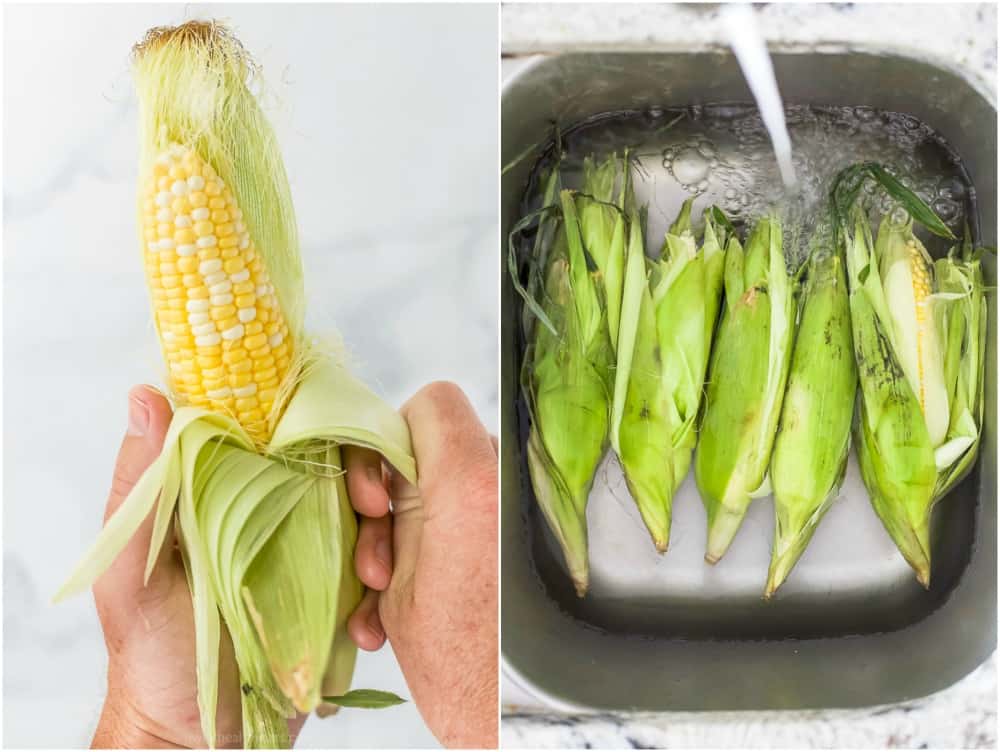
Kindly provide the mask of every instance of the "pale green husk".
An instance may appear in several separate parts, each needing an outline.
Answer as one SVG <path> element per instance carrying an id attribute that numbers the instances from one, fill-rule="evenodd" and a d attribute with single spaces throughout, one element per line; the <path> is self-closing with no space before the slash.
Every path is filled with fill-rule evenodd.
<path id="1" fill-rule="evenodd" d="M 154 29 L 136 50 L 142 170 L 171 142 L 196 149 L 232 190 L 275 287 L 295 344 L 294 364 L 282 385 L 269 420 L 271 441 L 258 445 L 233 418 L 182 404 L 176 409 L 162 449 L 56 595 L 57 600 L 87 588 L 105 571 L 149 514 L 156 514 L 145 575 L 147 581 L 173 521 L 194 603 L 198 697 L 203 737 L 215 747 L 220 643 L 223 626 L 231 637 L 240 674 L 244 746 L 259 748 L 289 746 L 287 718 L 319 708 L 321 715 L 336 709 L 321 698 L 346 695 L 357 651 L 346 634 L 346 621 L 363 594 L 352 562 L 358 527 L 347 493 L 340 451 L 345 444 L 378 450 L 406 479 L 416 483 L 416 470 L 406 422 L 346 370 L 341 357 L 307 341 L 302 329 L 304 298 L 294 211 L 276 138 L 247 84 L 254 65 L 234 37 L 218 23 L 191 22 L 175 29 Z"/>
<path id="2" fill-rule="evenodd" d="M 707 561 L 714 564 L 724 555 L 735 535 L 753 498 L 765 495 L 768 484 L 767 474 L 789 368 L 795 323 L 794 283 L 787 270 L 783 249 L 781 225 L 776 216 L 760 219 L 749 236 L 745 252 L 734 236 L 728 244 L 724 276 L 725 308 L 713 348 L 703 420 L 695 458 L 695 477 L 708 517 Z"/>
<path id="3" fill-rule="evenodd" d="M 825 240 L 829 235 L 825 228 L 818 233 L 806 268 L 807 278 L 800 302 L 799 320 L 777 438 L 774 445 L 770 471 L 775 507 L 775 535 L 765 594 L 769 598 L 783 582 L 804 551 L 823 516 L 835 499 L 846 469 L 857 381 L 852 341 L 848 292 L 843 259 Z"/>
<path id="4" fill-rule="evenodd" d="M 712 208 L 705 212 L 704 236 L 700 250 L 691 227 L 690 215 L 693 199 L 687 200 L 667 235 L 659 259 L 646 259 L 639 214 L 633 211 L 628 216 L 629 235 L 612 419 L 612 443 L 622 463 L 626 480 L 658 552 L 668 550 L 673 495 L 686 476 L 697 437 L 696 422 L 702 400 L 711 344 L 721 300 L 726 226 L 716 220 Z"/>

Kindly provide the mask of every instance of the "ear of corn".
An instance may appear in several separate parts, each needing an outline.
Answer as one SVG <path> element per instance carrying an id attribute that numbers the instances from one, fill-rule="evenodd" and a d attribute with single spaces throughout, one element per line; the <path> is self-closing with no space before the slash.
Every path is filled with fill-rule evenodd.
<path id="1" fill-rule="evenodd" d="M 724 256 L 718 235 L 723 233 L 707 211 L 704 243 L 700 252 L 690 227 L 691 200 L 686 202 L 666 238 L 660 260 L 646 260 L 638 216 L 632 218 L 617 360 L 614 410 L 612 420 L 612 441 L 621 460 L 627 482 L 658 551 L 664 552 L 668 546 L 673 495 L 687 473 L 696 438 L 695 422 L 700 406 L 714 327 L 720 301 Z"/>
<path id="2" fill-rule="evenodd" d="M 896 327 L 891 319 L 893 306 L 912 301 L 912 295 L 902 294 L 903 301 L 891 300 L 887 294 L 868 223 L 868 218 L 859 206 L 852 214 L 853 232 L 846 237 L 853 336 L 861 390 L 861 409 L 858 432 L 858 455 L 861 471 L 874 508 L 903 555 L 925 585 L 930 581 L 929 521 L 935 480 L 933 449 L 919 400 L 897 354 Z"/>
<path id="3" fill-rule="evenodd" d="M 583 242 L 577 204 L 572 192 L 560 190 L 558 169 L 549 173 L 542 198 L 543 207 L 528 290 L 521 289 L 527 304 L 526 328 L 529 339 L 520 378 L 531 421 L 527 450 L 527 461 L 535 497 L 549 527 L 559 543 L 569 574 L 580 597 L 587 591 L 589 575 L 587 551 L 586 504 L 596 468 L 607 448 L 610 407 L 610 372 L 613 360 L 601 271 L 590 266 Z"/>
<path id="4" fill-rule="evenodd" d="M 625 288 L 618 345 L 611 433 L 613 446 L 621 461 L 627 484 L 657 550 L 664 553 L 668 545 L 673 485 L 670 407 L 668 390 L 663 378 L 662 354 L 659 346 L 655 308 L 648 284 L 648 269 L 639 216 L 633 212 L 629 220 L 629 238 Z"/>
<path id="5" fill-rule="evenodd" d="M 704 213 L 705 227 L 700 249 L 696 251 L 689 221 L 690 203 L 686 202 L 678 221 L 668 234 L 659 267 L 659 279 L 654 281 L 653 292 L 665 380 L 671 395 L 673 435 L 673 487 L 675 492 L 687 475 L 697 438 L 696 424 L 705 391 L 705 384 L 714 333 L 721 304 L 727 229 L 714 218 L 711 208 Z"/>
<path id="6" fill-rule="evenodd" d="M 857 380 L 852 340 L 849 302 L 843 258 L 832 249 L 814 246 L 807 268 L 807 279 L 803 293 L 792 358 L 770 470 L 774 498 L 776 523 L 772 556 L 764 597 L 770 597 L 782 583 L 807 546 L 818 524 L 836 496 L 846 468 Z"/>
<path id="7" fill-rule="evenodd" d="M 357 528 L 344 483 L 339 446 L 347 444 L 376 449 L 413 483 L 417 475 L 405 421 L 337 363 L 339 355 L 304 337 L 302 278 L 290 191 L 274 135 L 246 84 L 254 66 L 241 46 L 221 25 L 193 21 L 175 29 L 154 29 L 135 51 L 141 134 L 140 221 L 142 244 L 156 322 L 177 407 L 160 455 L 148 468 L 56 597 L 60 598 L 86 588 L 109 566 L 145 518 L 156 510 L 145 577 L 151 574 L 173 518 L 193 598 L 199 707 L 205 742 L 214 747 L 222 627 L 231 636 L 240 675 L 244 746 L 281 748 L 289 744 L 286 718 L 320 707 L 322 696 L 345 694 L 353 668 L 355 651 L 346 634 L 345 621 L 362 595 L 352 562 Z"/>
<path id="8" fill-rule="evenodd" d="M 708 517 L 708 540 L 706 560 L 714 564 L 725 553 L 737 531 L 752 498 L 762 493 L 767 483 L 767 472 L 782 402 L 791 354 L 795 317 L 793 286 L 785 265 L 780 221 L 772 216 L 759 221 L 748 239 L 745 252 L 734 237 L 728 244 L 724 276 L 726 306 L 714 346 L 701 431 L 695 458 L 696 479 Z"/>
<path id="9" fill-rule="evenodd" d="M 851 167 L 839 176 L 832 197 L 844 230 L 851 291 L 852 322 L 862 396 L 858 436 L 858 453 L 863 477 L 878 516 L 922 584 L 930 586 L 930 522 L 932 506 L 970 470 L 977 454 L 982 425 L 983 361 L 985 342 L 985 300 L 978 253 L 967 239 L 961 249 L 954 247 L 947 257 L 934 263 L 913 230 L 914 218 L 934 234 L 954 240 L 954 235 L 922 200 L 876 164 Z M 900 220 L 889 214 L 881 220 L 877 241 L 873 243 L 867 216 L 858 197 L 863 180 L 873 177 L 906 212 Z"/>

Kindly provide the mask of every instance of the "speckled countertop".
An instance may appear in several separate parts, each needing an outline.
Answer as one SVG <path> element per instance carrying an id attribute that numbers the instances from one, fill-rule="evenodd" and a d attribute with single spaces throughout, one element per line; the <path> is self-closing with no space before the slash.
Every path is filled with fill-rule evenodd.
<path id="1" fill-rule="evenodd" d="M 503 747 L 578 748 L 654 747 L 859 748 L 995 748 L 997 743 L 997 669 L 995 656 L 952 687 L 927 698 L 902 704 L 847 711 L 566 715 L 549 709 L 526 689 L 504 676 L 502 739 Z M 774 4 L 757 7 L 758 25 L 773 50 L 832 49 L 875 49 L 906 54 L 961 73 L 991 101 L 996 102 L 997 40 L 997 5 L 988 4 Z M 501 31 L 505 80 L 530 56 L 573 49 L 686 50 L 725 47 L 719 4 L 512 4 L 501 7 Z"/>

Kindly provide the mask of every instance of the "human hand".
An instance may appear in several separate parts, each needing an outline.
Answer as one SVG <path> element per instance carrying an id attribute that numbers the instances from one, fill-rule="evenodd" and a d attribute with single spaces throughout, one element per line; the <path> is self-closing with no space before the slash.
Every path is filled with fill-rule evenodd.
<path id="1" fill-rule="evenodd" d="M 92 748 L 205 748 L 197 701 L 195 637 L 191 597 L 179 549 L 168 543 L 163 548 L 146 586 L 142 583 L 153 523 L 151 514 L 110 567 L 94 584 L 94 596 L 108 652 L 108 691 Z M 105 513 L 105 523 L 114 514 L 148 466 L 158 457 L 173 413 L 165 397 L 150 387 L 133 388 L 129 394 L 128 429 L 118 456 Z M 241 703 L 238 672 L 230 638 L 223 628 L 221 641 L 216 747 L 242 747 Z M 295 739 L 306 716 L 289 720 L 290 738 Z M 175 539 L 171 530 L 167 541 Z"/>
<path id="2" fill-rule="evenodd" d="M 489 748 L 497 746 L 498 716 L 498 464 L 496 447 L 461 390 L 453 384 L 438 382 L 424 387 L 400 409 L 409 426 L 420 480 L 416 489 L 391 470 L 384 479 L 380 458 L 374 452 L 353 448 L 346 453 L 347 481 L 353 506 L 362 516 L 355 562 L 359 577 L 370 589 L 347 625 L 353 640 L 364 650 L 378 650 L 388 636 L 416 706 L 430 729 L 444 746 Z"/>

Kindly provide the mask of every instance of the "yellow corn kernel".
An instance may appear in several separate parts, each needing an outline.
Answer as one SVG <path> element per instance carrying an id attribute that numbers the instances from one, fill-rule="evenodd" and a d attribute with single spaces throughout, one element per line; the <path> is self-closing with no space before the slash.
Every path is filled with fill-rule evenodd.
<path id="1" fill-rule="evenodd" d="M 261 332 L 256 334 L 244 337 L 244 345 L 249 352 L 250 350 L 252 357 L 254 351 L 257 350 L 267 344 L 267 336 Z"/>
<path id="2" fill-rule="evenodd" d="M 210 311 L 211 319 L 217 322 L 222 321 L 227 322 L 232 321 L 238 311 L 235 306 L 228 304 L 230 305 L 225 305 L 213 307 Z M 238 318 L 235 323 L 239 323 Z M 235 326 L 237 324 L 231 324 L 231 326 Z"/>

